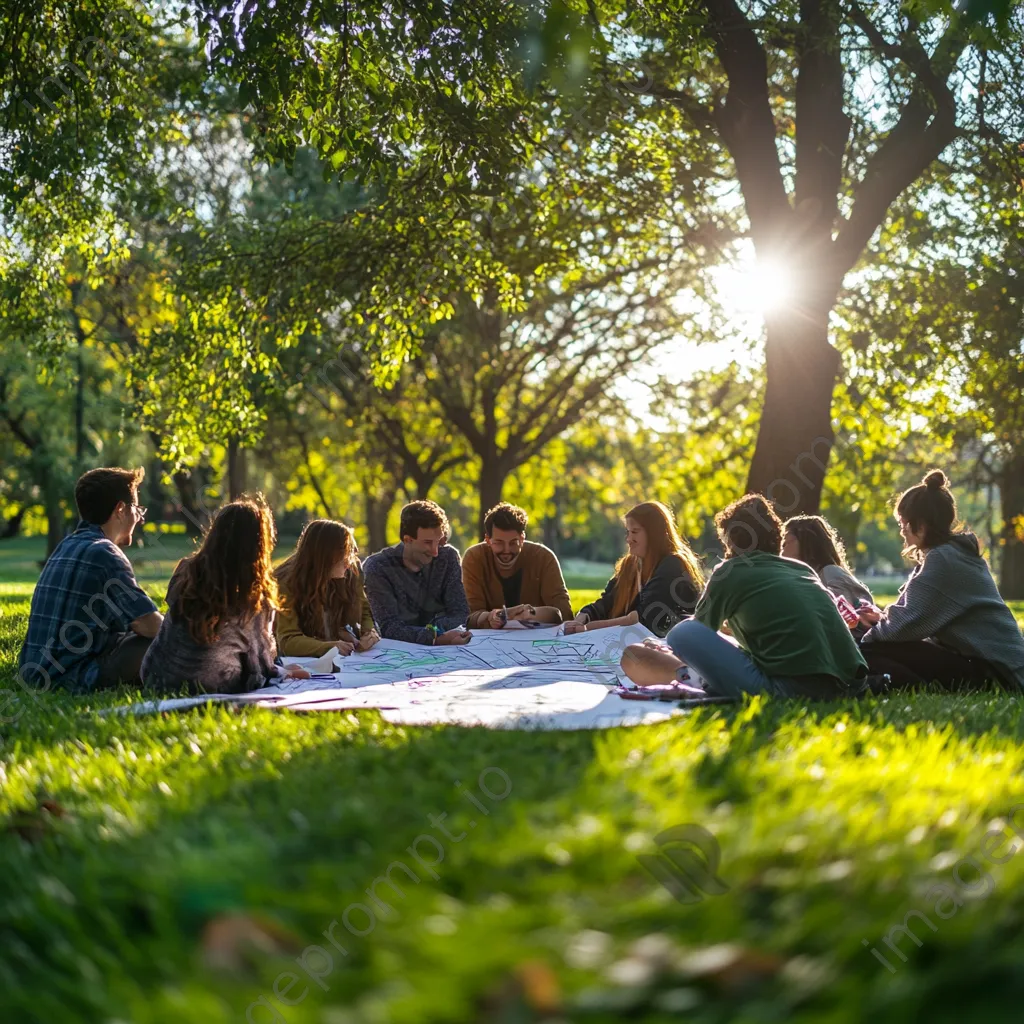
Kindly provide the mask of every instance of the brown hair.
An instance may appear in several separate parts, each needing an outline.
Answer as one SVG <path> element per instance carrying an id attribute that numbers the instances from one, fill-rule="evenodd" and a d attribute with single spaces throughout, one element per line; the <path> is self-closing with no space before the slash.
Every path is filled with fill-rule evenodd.
<path id="1" fill-rule="evenodd" d="M 948 480 L 943 471 L 936 469 L 928 473 L 921 483 L 904 491 L 897 502 L 895 511 L 898 517 L 906 521 L 916 534 L 924 530 L 924 546 L 908 546 L 902 554 L 920 561 L 925 550 L 935 547 L 950 540 L 957 521 L 957 508 L 955 499 L 948 485 Z"/>
<path id="2" fill-rule="evenodd" d="M 725 558 L 756 551 L 779 554 L 782 546 L 782 523 L 771 504 L 760 494 L 746 494 L 716 514 L 714 521 L 725 550 Z"/>
<path id="3" fill-rule="evenodd" d="M 275 573 L 283 604 L 296 614 L 301 631 L 306 635 L 326 639 L 336 636 L 343 624 L 333 622 L 330 614 L 341 610 L 331 607 L 330 594 L 333 570 L 340 561 L 350 561 L 358 550 L 352 530 L 346 524 L 322 519 L 307 523 L 300 536 L 294 553 L 279 565 Z M 327 613 L 329 635 L 323 635 Z"/>
<path id="4" fill-rule="evenodd" d="M 501 530 L 515 531 L 521 534 L 525 534 L 528 524 L 528 516 L 524 509 L 507 502 L 502 502 L 492 508 L 486 513 L 483 524 L 486 537 L 491 536 L 495 527 Z"/>
<path id="5" fill-rule="evenodd" d="M 450 526 L 444 510 L 434 502 L 429 500 L 417 500 L 407 504 L 402 508 L 400 516 L 400 540 L 408 536 L 416 539 L 420 528 L 430 529 L 435 528 L 441 528 L 445 536 L 450 535 Z"/>
<path id="6" fill-rule="evenodd" d="M 146 474 L 143 468 L 129 470 L 118 467 L 104 467 L 87 471 L 77 480 L 75 488 L 75 500 L 81 520 L 99 525 L 107 522 L 120 502 L 130 505 L 136 500 L 138 486 Z"/>
<path id="7" fill-rule="evenodd" d="M 807 564 L 818 573 L 827 565 L 837 565 L 850 572 L 843 542 L 833 527 L 822 516 L 806 515 L 798 515 L 787 520 L 783 526 L 783 533 L 795 535 L 800 547 L 800 560 Z"/>
<path id="8" fill-rule="evenodd" d="M 696 590 L 702 589 L 704 582 L 703 572 L 698 558 L 678 532 L 672 511 L 660 501 L 650 501 L 637 504 L 625 514 L 624 520 L 633 519 L 646 531 L 648 548 L 646 557 L 642 561 L 630 554 L 623 555 L 615 566 L 616 591 L 610 618 L 622 617 L 631 606 L 643 584 L 647 582 L 662 559 L 667 556 L 674 556 L 680 559 Z"/>
<path id="9" fill-rule="evenodd" d="M 277 608 L 277 587 L 272 573 L 271 558 L 276 538 L 276 531 L 272 514 L 261 495 L 231 502 L 216 513 L 197 552 L 179 562 L 174 574 L 179 577 L 169 612 L 187 622 L 190 635 L 196 643 L 209 644 L 217 639 L 219 627 L 226 621 L 237 618 L 246 624 L 260 614 Z"/>

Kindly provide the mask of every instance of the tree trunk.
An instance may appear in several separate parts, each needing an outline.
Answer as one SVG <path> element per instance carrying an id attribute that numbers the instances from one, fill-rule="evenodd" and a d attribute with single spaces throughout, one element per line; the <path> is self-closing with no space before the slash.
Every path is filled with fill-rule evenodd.
<path id="1" fill-rule="evenodd" d="M 561 536 L 562 507 L 564 496 L 563 489 L 556 486 L 553 496 L 553 513 L 544 519 L 542 527 L 542 542 L 557 554 L 560 546 Z"/>
<path id="2" fill-rule="evenodd" d="M 1014 454 L 1007 461 L 1000 479 L 1000 493 L 1003 521 L 1002 538 L 1003 544 L 1000 585 L 1001 594 L 1005 600 L 1024 600 L 1024 454 Z"/>
<path id="3" fill-rule="evenodd" d="M 227 455 L 228 464 L 227 477 L 229 500 L 234 501 L 241 497 L 247 489 L 247 476 L 246 453 L 240 446 L 237 437 L 233 437 L 229 440 Z"/>
<path id="4" fill-rule="evenodd" d="M 364 490 L 366 514 L 366 522 L 368 533 L 368 550 L 365 554 L 371 554 L 381 550 L 388 545 L 387 530 L 387 520 L 395 499 L 395 489 L 388 489 L 382 493 L 378 493 L 372 490 L 372 485 L 364 483 Z"/>
<path id="5" fill-rule="evenodd" d="M 493 459 L 482 458 L 480 474 L 478 483 L 479 497 L 478 532 L 477 540 L 481 540 L 484 536 L 484 530 L 483 525 L 486 514 L 490 509 L 502 501 L 502 491 L 509 472 L 502 464 Z"/>
<path id="6" fill-rule="evenodd" d="M 142 502 L 150 506 L 150 516 L 155 519 L 164 518 L 167 511 L 167 507 L 171 502 L 166 488 L 163 481 L 164 467 L 163 462 L 158 454 L 154 454 L 151 458 L 146 473 L 144 484 L 148 501 Z"/>
<path id="7" fill-rule="evenodd" d="M 178 510 L 184 517 L 188 534 L 194 537 L 199 536 L 210 520 L 199 498 L 198 490 L 201 483 L 200 476 L 200 468 L 193 471 L 179 470 L 173 474 L 173 479 L 178 495 Z"/>
<path id="8" fill-rule="evenodd" d="M 56 489 L 47 489 L 45 500 L 45 511 L 47 519 L 47 545 L 45 558 L 48 559 L 65 535 L 66 525 L 66 514 L 60 500 L 60 496 Z"/>
<path id="9" fill-rule="evenodd" d="M 77 471 L 81 471 L 83 467 L 85 442 L 85 428 L 84 424 L 85 412 L 85 371 L 84 348 L 84 333 L 80 332 L 78 341 L 77 356 L 77 370 L 75 412 L 75 465 Z"/>
<path id="10" fill-rule="evenodd" d="M 0 539 L 11 539 L 17 537 L 20 532 L 20 527 L 27 510 L 27 506 L 22 506 L 11 516 L 4 519 L 2 527 L 0 527 Z"/>
<path id="11" fill-rule="evenodd" d="M 775 504 L 780 515 L 815 514 L 819 511 L 821 490 L 834 437 L 831 421 L 831 402 L 840 364 L 839 354 L 827 341 L 828 309 L 812 316 L 791 307 L 787 312 L 767 317 L 766 365 L 767 385 L 755 451 L 748 474 L 747 491 L 764 495 Z"/>

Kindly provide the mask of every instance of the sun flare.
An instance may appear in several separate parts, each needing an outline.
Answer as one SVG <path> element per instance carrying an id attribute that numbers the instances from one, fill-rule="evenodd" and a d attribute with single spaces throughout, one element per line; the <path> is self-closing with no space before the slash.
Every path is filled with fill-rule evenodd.
<path id="1" fill-rule="evenodd" d="M 785 306 L 792 296 L 792 276 L 789 268 L 779 261 L 750 259 L 734 266 L 722 268 L 717 277 L 716 285 L 719 300 L 727 312 L 739 314 L 763 314 L 777 310 Z"/>

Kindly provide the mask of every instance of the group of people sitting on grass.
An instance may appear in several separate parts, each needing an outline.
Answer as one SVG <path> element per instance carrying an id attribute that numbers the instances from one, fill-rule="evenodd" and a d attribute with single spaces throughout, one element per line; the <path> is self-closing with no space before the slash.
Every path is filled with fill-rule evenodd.
<path id="1" fill-rule="evenodd" d="M 566 634 L 640 623 L 655 635 L 624 650 L 621 670 L 640 687 L 697 677 L 708 695 L 762 694 L 824 700 L 891 688 L 1001 686 L 1017 693 L 1024 687 L 1024 638 L 998 590 L 974 535 L 957 527 L 956 503 L 941 470 L 902 494 L 895 509 L 907 555 L 918 562 L 896 601 L 883 612 L 849 569 L 840 539 L 822 516 L 797 516 L 783 523 L 767 499 L 748 494 L 717 514 L 715 522 L 725 555 L 706 581 L 700 561 L 679 534 L 670 509 L 658 502 L 642 502 L 624 515 L 627 549 L 600 597 L 574 614 L 559 563 L 551 549 L 526 539 L 527 515 L 514 505 L 500 503 L 484 517 L 484 538 L 459 558 L 444 510 L 431 501 L 413 501 L 400 511 L 400 542 L 361 560 L 351 528 L 323 519 L 306 524 L 294 552 L 274 569 L 275 525 L 270 508 L 259 497 L 236 500 L 218 510 L 197 551 L 179 562 L 168 585 L 165 616 L 138 584 L 124 552 L 146 511 L 137 501 L 142 471 L 103 467 L 83 474 L 75 488 L 80 522 L 48 558 L 34 593 L 18 676 L 25 685 L 85 692 L 119 683 L 140 684 L 155 692 L 245 692 L 285 676 L 306 677 L 306 669 L 281 664 L 281 656 L 321 656 L 336 647 L 341 657 L 371 649 L 383 637 L 427 646 L 469 643 L 472 630 L 561 623 Z"/>

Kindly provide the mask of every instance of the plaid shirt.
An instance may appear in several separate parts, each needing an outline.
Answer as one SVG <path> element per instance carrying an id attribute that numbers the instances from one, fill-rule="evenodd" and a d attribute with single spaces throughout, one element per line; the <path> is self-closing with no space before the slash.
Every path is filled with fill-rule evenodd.
<path id="1" fill-rule="evenodd" d="M 21 678 L 25 683 L 48 689 L 54 685 L 74 691 L 93 688 L 99 669 L 98 657 L 111 635 L 128 631 L 131 622 L 158 609 L 138 585 L 131 564 L 121 549 L 104 535 L 100 526 L 82 521 L 73 533 L 64 538 L 47 561 L 33 594 L 27 633 L 19 661 Z"/>

